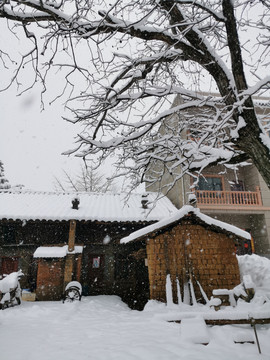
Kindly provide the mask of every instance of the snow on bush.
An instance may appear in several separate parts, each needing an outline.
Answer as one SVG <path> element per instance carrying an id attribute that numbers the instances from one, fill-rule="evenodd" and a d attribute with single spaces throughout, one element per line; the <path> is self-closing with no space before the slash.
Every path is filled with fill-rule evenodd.
<path id="1" fill-rule="evenodd" d="M 237 256 L 240 270 L 241 282 L 245 277 L 245 276 L 249 275 L 251 279 L 255 286 L 255 295 L 253 301 L 268 300 L 270 301 L 270 260 L 264 257 L 259 256 L 254 254 L 251 255 Z"/>
<path id="2" fill-rule="evenodd" d="M 14 272 L 8 275 L 0 281 L 0 292 L 3 293 L 7 293 L 18 286 L 19 286 L 19 281 L 20 277 L 24 274 L 20 271 L 16 272 Z"/>

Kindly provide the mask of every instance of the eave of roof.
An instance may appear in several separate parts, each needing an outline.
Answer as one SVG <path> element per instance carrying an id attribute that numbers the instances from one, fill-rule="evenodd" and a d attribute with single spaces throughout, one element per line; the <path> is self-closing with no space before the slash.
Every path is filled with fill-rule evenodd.
<path id="1" fill-rule="evenodd" d="M 39 220 L 66 221 L 71 220 L 111 222 L 140 222 L 145 221 L 149 222 L 158 221 L 172 214 L 177 210 L 167 197 L 158 198 L 158 194 L 154 193 L 147 193 L 148 205 L 146 209 L 143 207 L 141 202 L 143 194 L 129 194 L 123 193 L 119 194 L 103 193 L 53 193 L 25 191 L 18 192 L 0 191 L 0 219 L 28 221 L 33 220 Z M 78 210 L 72 208 L 72 201 L 75 197 L 79 198 L 80 202 Z"/>
<path id="2" fill-rule="evenodd" d="M 173 215 L 158 222 L 154 224 L 145 227 L 132 233 L 128 236 L 121 239 L 120 244 L 126 244 L 133 241 L 137 241 L 142 240 L 153 235 L 157 232 L 179 222 L 182 219 L 189 214 L 194 214 L 202 222 L 208 225 L 213 226 L 219 228 L 223 232 L 227 232 L 232 233 L 242 238 L 249 240 L 252 238 L 249 233 L 233 225 L 211 218 L 211 217 L 201 213 L 199 209 L 189 205 L 185 205 Z"/>
<path id="3" fill-rule="evenodd" d="M 38 247 L 35 251 L 33 255 L 34 258 L 62 258 L 68 255 L 69 254 L 79 254 L 83 252 L 83 246 L 76 246 L 74 247 L 74 251 L 70 252 L 68 250 L 68 245 L 63 245 L 65 246 L 44 246 Z"/>

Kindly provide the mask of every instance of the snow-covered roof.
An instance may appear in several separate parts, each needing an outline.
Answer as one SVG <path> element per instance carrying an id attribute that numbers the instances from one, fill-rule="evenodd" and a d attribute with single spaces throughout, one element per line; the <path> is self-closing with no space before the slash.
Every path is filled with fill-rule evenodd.
<path id="1" fill-rule="evenodd" d="M 201 213 L 199 209 L 194 207 L 190 205 L 185 205 L 171 216 L 160 221 L 156 223 L 145 227 L 139 230 L 132 233 L 128 236 L 121 239 L 120 243 L 125 244 L 145 236 L 151 233 L 161 229 L 173 223 L 177 222 L 190 213 L 192 213 L 195 215 L 205 223 L 211 225 L 218 227 L 223 230 L 233 233 L 243 238 L 250 240 L 251 238 L 250 234 L 246 231 L 242 230 L 237 227 L 215 219 L 211 217 Z"/>
<path id="2" fill-rule="evenodd" d="M 33 257 L 36 258 L 62 258 L 66 256 L 68 254 L 78 253 L 82 253 L 83 249 L 83 246 L 75 246 L 73 252 L 69 252 L 68 249 L 68 245 L 63 245 L 65 246 L 52 246 L 50 247 L 46 246 L 38 247 L 34 253 Z"/>
<path id="3" fill-rule="evenodd" d="M 173 214 L 177 210 L 167 197 L 157 199 L 157 193 L 147 193 L 148 204 L 146 209 L 141 205 L 142 195 L 133 193 L 129 194 L 124 193 L 120 194 L 102 193 L 53 193 L 24 191 L 18 192 L 0 191 L 0 219 L 25 220 L 68 220 L 72 219 L 77 220 L 106 221 L 110 222 L 115 221 L 127 222 L 132 221 L 136 222 L 143 221 L 158 221 Z M 77 210 L 72 208 L 72 200 L 77 197 L 80 202 Z"/>

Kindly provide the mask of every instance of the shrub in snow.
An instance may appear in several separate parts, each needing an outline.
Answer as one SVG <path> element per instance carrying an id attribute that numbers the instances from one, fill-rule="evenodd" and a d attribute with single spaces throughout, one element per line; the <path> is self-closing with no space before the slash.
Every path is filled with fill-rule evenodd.
<path id="1" fill-rule="evenodd" d="M 0 280 L 0 292 L 2 293 L 6 293 L 20 286 L 19 281 L 20 277 L 24 275 L 23 274 L 20 269 L 20 271 L 16 272 L 14 272 L 4 277 L 4 279 Z"/>
<path id="2" fill-rule="evenodd" d="M 4 279 L 0 280 L 0 308 L 4 308 L 9 306 L 10 305 L 20 304 L 21 302 L 21 290 L 19 281 L 20 277 L 24 274 L 20 271 L 11 273 L 12 274 L 7 275 Z"/>
<path id="3" fill-rule="evenodd" d="M 253 285 L 255 292 L 254 298 L 250 301 L 261 302 L 270 301 L 270 260 L 264 257 L 253 254 L 251 255 L 237 256 L 240 271 L 240 275 L 242 282 L 242 290 L 247 291 L 245 290 L 249 288 Z M 238 286 L 235 290 L 242 291 Z"/>

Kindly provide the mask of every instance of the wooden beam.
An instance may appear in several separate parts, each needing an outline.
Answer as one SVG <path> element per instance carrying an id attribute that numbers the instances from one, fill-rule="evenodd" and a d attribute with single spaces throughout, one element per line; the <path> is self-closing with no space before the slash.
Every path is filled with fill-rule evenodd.
<path id="1" fill-rule="evenodd" d="M 76 221 L 74 220 L 70 220 L 69 236 L 68 241 L 68 250 L 69 252 L 73 252 L 74 250 L 75 243 L 76 227 Z"/>
<path id="2" fill-rule="evenodd" d="M 64 279 L 63 290 L 65 290 L 66 285 L 71 281 L 72 281 L 74 262 L 74 255 L 75 245 L 76 225 L 76 221 L 74 220 L 70 220 L 69 234 L 68 241 L 68 252 L 74 254 L 67 254 L 65 259 L 64 274 Z"/>
<path id="3" fill-rule="evenodd" d="M 256 324 L 270 324 L 270 318 L 261 318 L 257 319 L 251 318 L 253 319 L 232 319 L 204 319 L 205 323 L 208 325 L 213 325 L 211 326 L 218 325 L 226 325 L 243 324 L 247 324 L 251 325 Z M 181 323 L 181 320 L 171 320 L 167 322 Z"/>

